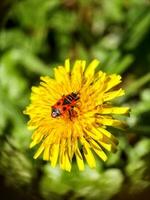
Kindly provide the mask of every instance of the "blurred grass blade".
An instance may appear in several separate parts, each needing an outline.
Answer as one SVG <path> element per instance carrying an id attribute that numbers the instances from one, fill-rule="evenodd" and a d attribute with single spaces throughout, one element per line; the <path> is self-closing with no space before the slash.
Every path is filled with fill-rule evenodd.
<path id="1" fill-rule="evenodd" d="M 116 73 L 121 74 L 126 71 L 129 66 L 130 68 L 130 66 L 134 59 L 134 57 L 130 55 L 126 55 L 120 62 L 121 63 L 115 64 L 115 65 L 112 71 L 112 73 Z"/>
<path id="2" fill-rule="evenodd" d="M 137 46 L 141 41 L 147 33 L 149 31 L 150 25 L 150 12 L 147 12 L 141 20 L 136 24 L 135 23 L 131 30 L 128 41 L 125 45 L 125 48 L 128 49 L 132 49 L 137 47 Z"/>
<path id="3" fill-rule="evenodd" d="M 133 96 L 138 93 L 139 93 L 139 89 L 144 85 L 149 82 L 150 82 L 150 73 L 147 74 L 139 79 L 133 82 L 130 86 L 130 88 L 129 86 L 126 90 L 126 98 Z"/>
<path id="4" fill-rule="evenodd" d="M 5 66 L 8 67 L 13 67 L 17 69 L 18 65 L 19 65 L 21 68 L 23 64 L 23 67 L 33 73 L 36 73 L 42 75 L 52 75 L 52 68 L 51 68 L 43 63 L 37 56 L 35 56 L 29 52 L 25 51 L 27 50 L 17 49 L 13 49 L 4 54 L 4 55 L 1 59 L 1 64 L 7 65 Z M 21 67 L 20 65 L 21 63 Z"/>

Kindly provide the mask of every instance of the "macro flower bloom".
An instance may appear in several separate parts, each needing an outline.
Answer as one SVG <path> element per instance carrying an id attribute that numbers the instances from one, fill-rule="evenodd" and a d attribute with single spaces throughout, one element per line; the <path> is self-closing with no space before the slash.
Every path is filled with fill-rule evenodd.
<path id="1" fill-rule="evenodd" d="M 52 167 L 56 166 L 57 162 L 59 162 L 61 168 L 70 172 L 72 164 L 72 160 L 76 159 L 79 170 L 84 170 L 84 160 L 86 160 L 89 166 L 93 169 L 96 165 L 94 155 L 98 155 L 103 161 L 107 160 L 106 150 L 110 152 L 115 151 L 118 143 L 117 139 L 107 130 L 107 126 L 122 128 L 124 128 L 125 123 L 119 120 L 114 118 L 114 115 L 119 114 L 126 114 L 130 111 L 128 107 L 117 107 L 112 105 L 110 101 L 120 96 L 124 95 L 124 90 L 115 87 L 121 82 L 121 77 L 115 74 L 109 75 L 101 71 L 96 71 L 97 66 L 99 65 L 99 61 L 95 59 L 86 67 L 86 60 L 77 60 L 71 69 L 69 58 L 65 62 L 64 66 L 59 66 L 54 69 L 54 79 L 47 76 L 41 78 L 40 86 L 32 87 L 31 103 L 24 112 L 26 114 L 31 118 L 27 125 L 34 130 L 32 137 L 32 141 L 30 145 L 31 148 L 40 143 L 40 145 L 34 157 L 35 159 L 43 153 L 43 159 L 50 161 Z M 77 94 L 79 98 L 75 102 L 75 106 L 69 107 L 75 114 L 71 116 L 67 110 L 62 116 L 60 112 L 58 117 L 52 117 L 52 107 L 58 102 L 72 93 Z"/>

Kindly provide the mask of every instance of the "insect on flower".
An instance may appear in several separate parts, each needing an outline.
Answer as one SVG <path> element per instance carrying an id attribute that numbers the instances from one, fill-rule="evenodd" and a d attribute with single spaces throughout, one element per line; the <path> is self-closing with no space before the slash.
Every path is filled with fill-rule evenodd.
<path id="1" fill-rule="evenodd" d="M 72 117 L 76 115 L 76 111 L 74 109 L 75 105 L 76 107 L 77 101 L 78 99 L 79 101 L 79 94 L 77 93 L 72 92 L 72 93 L 65 96 L 64 94 L 61 99 L 57 101 L 57 103 L 56 104 L 52 106 L 52 111 L 51 116 L 54 118 L 61 116 L 63 116 L 68 113 L 69 113 L 69 118 L 72 119 Z"/>
<path id="2" fill-rule="evenodd" d="M 64 66 L 59 66 L 54 69 L 54 77 L 52 78 L 48 76 L 41 77 L 40 86 L 32 87 L 31 102 L 24 112 L 25 114 L 29 115 L 30 119 L 27 125 L 34 131 L 30 148 L 40 144 L 38 149 L 34 156 L 34 159 L 38 158 L 42 153 L 44 160 L 50 161 L 52 167 L 55 167 L 59 163 L 61 169 L 71 171 L 72 165 L 75 159 L 77 163 L 79 170 L 84 170 L 85 166 L 85 159 L 91 168 L 97 167 L 94 154 L 97 154 L 103 161 L 107 161 L 107 157 L 106 151 L 115 152 L 117 148 L 118 140 L 106 127 L 111 127 L 122 128 L 126 127 L 126 123 L 116 118 L 116 114 L 120 115 L 129 113 L 129 108 L 113 105 L 112 100 L 125 94 L 124 89 L 117 87 L 121 82 L 121 76 L 116 74 L 107 74 L 96 69 L 100 63 L 96 58 L 86 66 L 86 60 L 76 60 L 72 68 L 69 59 L 66 59 Z"/>

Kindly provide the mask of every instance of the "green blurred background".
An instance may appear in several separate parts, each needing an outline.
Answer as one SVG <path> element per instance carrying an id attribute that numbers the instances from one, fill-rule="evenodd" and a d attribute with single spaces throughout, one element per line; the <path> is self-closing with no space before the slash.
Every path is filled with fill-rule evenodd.
<path id="1" fill-rule="evenodd" d="M 147 200 L 150 195 L 150 36 L 150 4 L 149 0 L 19 0 L 1 0 L 0 3 L 0 199 L 25 200 L 93 200 L 128 200 L 132 199 L 141 200 Z M 78 58 L 85 59 L 89 62 L 94 58 L 101 60 L 100 69 L 109 73 L 120 73 L 123 77 L 122 87 L 126 89 L 126 96 L 118 99 L 115 103 L 132 107 L 131 116 L 126 118 L 129 128 L 126 132 L 113 130 L 119 139 L 119 149 L 117 153 L 109 155 L 108 161 L 104 164 L 101 160 L 97 159 L 97 168 L 93 170 L 88 168 L 83 172 L 79 172 L 75 164 L 73 164 L 73 168 L 71 173 L 65 172 L 58 168 L 52 169 L 49 163 L 41 160 L 43 159 L 33 160 L 34 150 L 28 149 L 31 133 L 27 130 L 26 123 L 28 119 L 22 112 L 29 103 L 30 89 L 32 85 L 38 85 L 40 75 L 48 75 L 53 76 L 53 66 L 64 63 L 64 59 L 70 57 L 72 61 Z"/>

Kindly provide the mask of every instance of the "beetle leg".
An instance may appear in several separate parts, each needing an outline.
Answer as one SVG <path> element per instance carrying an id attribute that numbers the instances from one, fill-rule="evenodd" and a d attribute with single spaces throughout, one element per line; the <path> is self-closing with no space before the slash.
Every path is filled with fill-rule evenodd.
<path id="1" fill-rule="evenodd" d="M 72 115 L 72 109 L 68 111 L 69 113 L 69 118 L 72 122 L 72 117 L 71 119 Z"/>
<path id="2" fill-rule="evenodd" d="M 77 116 L 77 113 L 73 108 L 68 111 L 69 113 L 69 118 L 72 122 L 72 118 Z"/>

